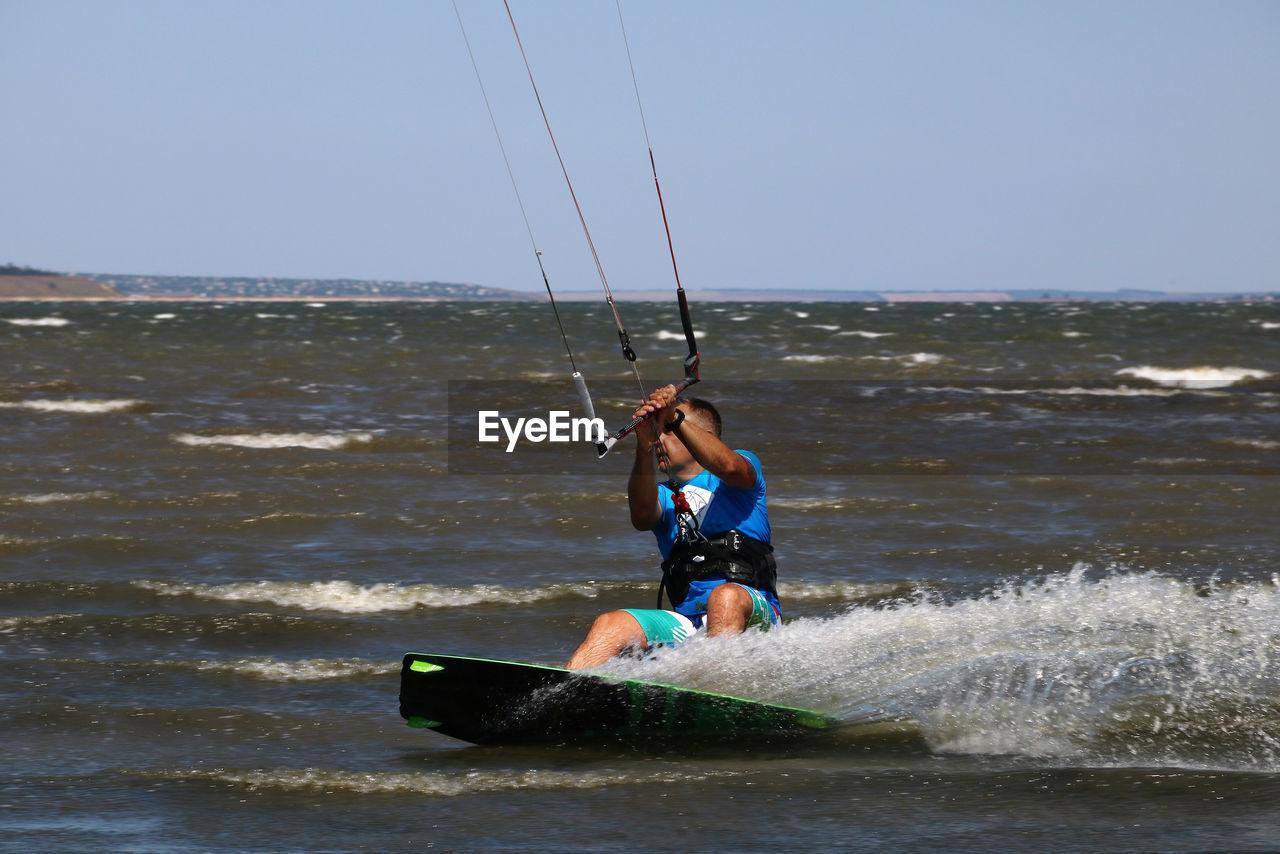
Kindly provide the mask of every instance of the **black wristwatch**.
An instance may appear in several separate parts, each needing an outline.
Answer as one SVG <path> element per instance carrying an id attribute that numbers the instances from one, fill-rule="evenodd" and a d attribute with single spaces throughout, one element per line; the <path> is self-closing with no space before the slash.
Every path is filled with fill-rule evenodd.
<path id="1" fill-rule="evenodd" d="M 675 418 L 664 425 L 665 430 L 669 432 L 673 431 L 681 425 L 685 418 L 685 413 L 681 410 L 677 409 Z"/>

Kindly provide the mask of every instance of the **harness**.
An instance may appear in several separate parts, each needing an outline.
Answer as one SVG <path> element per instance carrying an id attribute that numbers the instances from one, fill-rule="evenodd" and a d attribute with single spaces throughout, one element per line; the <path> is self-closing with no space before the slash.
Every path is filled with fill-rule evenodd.
<path id="1" fill-rule="evenodd" d="M 673 607 L 684 601 L 693 581 L 722 577 L 727 581 L 741 584 L 776 595 L 776 563 L 771 545 L 734 529 L 713 537 L 708 537 L 699 530 L 698 522 L 681 491 L 674 489 L 673 496 L 678 533 L 675 544 L 662 564 L 663 575 L 658 589 L 657 606 L 661 610 L 664 589 Z"/>

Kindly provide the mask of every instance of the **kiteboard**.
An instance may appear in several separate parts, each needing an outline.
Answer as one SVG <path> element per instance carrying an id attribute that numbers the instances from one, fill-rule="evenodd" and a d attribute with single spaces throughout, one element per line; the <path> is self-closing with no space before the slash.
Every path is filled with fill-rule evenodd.
<path id="1" fill-rule="evenodd" d="M 426 728 L 475 744 L 525 743 L 630 742 L 685 736 L 703 741 L 728 741 L 751 735 L 770 742 L 813 735 L 835 728 L 838 720 L 824 713 L 655 683 L 570 671 L 562 668 L 448 655 L 409 653 L 404 656 L 401 676 L 400 713 L 411 727 Z"/>

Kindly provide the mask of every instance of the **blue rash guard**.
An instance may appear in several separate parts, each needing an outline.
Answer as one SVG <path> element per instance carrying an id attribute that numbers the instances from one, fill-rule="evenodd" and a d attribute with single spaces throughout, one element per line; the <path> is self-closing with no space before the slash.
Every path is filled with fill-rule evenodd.
<path id="1" fill-rule="evenodd" d="M 746 450 L 734 450 L 750 463 L 756 474 L 754 485 L 745 490 L 735 488 L 723 482 L 719 477 L 704 469 L 682 487 L 681 491 L 698 520 L 700 530 L 706 537 L 714 537 L 734 529 L 762 542 L 770 543 L 771 534 L 767 508 L 767 489 L 760 461 L 755 454 Z M 663 515 L 661 520 L 652 529 L 664 560 L 670 555 L 678 532 L 671 488 L 664 483 L 659 485 L 658 493 Z M 705 613 L 707 596 L 711 589 L 726 582 L 721 577 L 692 582 L 689 592 L 683 601 L 675 605 L 675 612 L 695 618 Z M 762 595 L 780 620 L 780 605 L 775 594 L 764 591 L 755 591 Z"/>

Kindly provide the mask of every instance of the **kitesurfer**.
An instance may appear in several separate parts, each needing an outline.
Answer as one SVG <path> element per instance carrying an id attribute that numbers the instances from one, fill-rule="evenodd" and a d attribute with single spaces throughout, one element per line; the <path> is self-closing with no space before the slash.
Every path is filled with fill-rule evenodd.
<path id="1" fill-rule="evenodd" d="M 731 449 L 720 440 L 721 418 L 713 404 L 699 398 L 679 397 L 675 385 L 656 390 L 634 414 L 647 419 L 635 430 L 638 445 L 627 488 L 631 521 L 636 530 L 653 531 L 663 557 L 663 576 L 657 609 L 624 609 L 600 614 L 567 665 L 571 669 L 600 665 L 625 650 L 678 642 L 703 629 L 710 636 L 734 634 L 750 627 L 778 625 L 782 617 L 775 588 L 776 566 L 772 553 L 764 477 L 759 459 L 751 451 Z M 671 611 L 661 608 L 664 589 L 672 605 Z M 668 483 L 659 483 L 658 467 L 668 475 Z"/>

